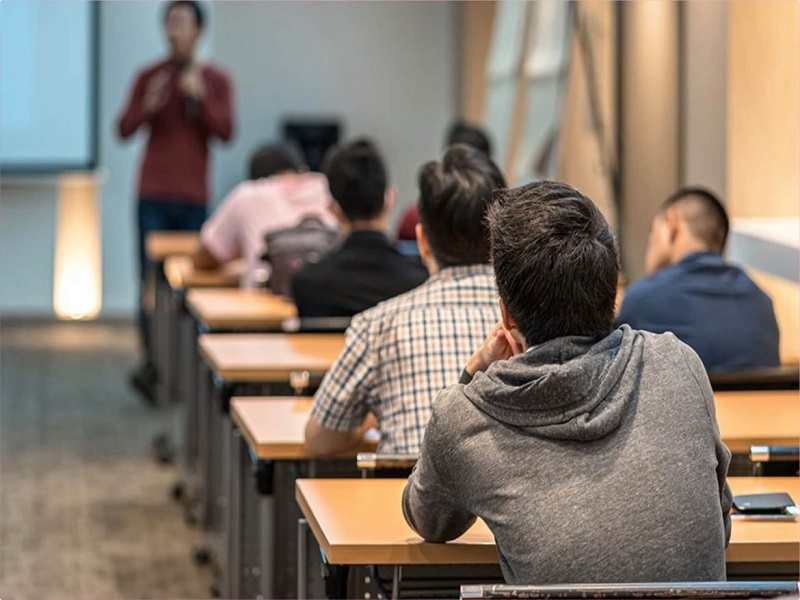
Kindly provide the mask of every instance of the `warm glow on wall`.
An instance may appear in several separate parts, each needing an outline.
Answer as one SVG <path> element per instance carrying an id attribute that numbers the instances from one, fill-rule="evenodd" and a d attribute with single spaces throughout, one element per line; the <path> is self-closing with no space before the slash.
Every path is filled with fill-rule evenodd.
<path id="1" fill-rule="evenodd" d="M 99 190 L 99 180 L 94 174 L 69 174 L 61 177 L 59 183 L 58 205 L 56 231 L 53 306 L 58 317 L 64 319 L 92 319 L 100 313 L 102 299 L 101 254 L 98 202 Z"/>

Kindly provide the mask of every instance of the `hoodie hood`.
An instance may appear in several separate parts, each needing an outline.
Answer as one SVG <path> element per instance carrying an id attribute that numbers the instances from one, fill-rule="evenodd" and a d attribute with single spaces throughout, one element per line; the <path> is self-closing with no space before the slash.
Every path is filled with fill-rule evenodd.
<path id="1" fill-rule="evenodd" d="M 625 325 L 598 342 L 593 338 L 572 336 L 551 340 L 511 359 L 494 363 L 485 373 L 478 373 L 464 389 L 465 396 L 478 408 L 500 422 L 526 430 L 536 436 L 555 439 L 590 441 L 602 438 L 618 428 L 631 402 L 642 357 L 642 335 Z"/>

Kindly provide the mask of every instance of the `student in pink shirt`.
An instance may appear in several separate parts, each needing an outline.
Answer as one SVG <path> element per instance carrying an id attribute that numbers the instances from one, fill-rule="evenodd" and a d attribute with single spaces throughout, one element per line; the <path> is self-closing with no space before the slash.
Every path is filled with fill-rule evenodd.
<path id="1" fill-rule="evenodd" d="M 245 288 L 254 288 L 267 279 L 270 265 L 260 259 L 266 250 L 265 234 L 271 231 L 297 226 L 306 217 L 317 217 L 330 227 L 337 227 L 337 220 L 329 208 L 332 201 L 325 175 L 308 172 L 299 150 L 289 143 L 262 147 L 252 156 L 250 164 L 250 180 L 242 183 L 232 190 L 202 227 L 200 237 L 202 245 L 194 257 L 194 267 L 201 269 L 211 269 L 238 258 L 244 258 L 246 267 L 241 286 Z"/>

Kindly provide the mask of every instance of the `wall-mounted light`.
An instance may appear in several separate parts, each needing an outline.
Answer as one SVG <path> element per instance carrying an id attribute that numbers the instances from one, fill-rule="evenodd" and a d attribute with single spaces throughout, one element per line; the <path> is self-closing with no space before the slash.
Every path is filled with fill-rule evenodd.
<path id="1" fill-rule="evenodd" d="M 56 226 L 53 305 L 56 315 L 62 319 L 93 319 L 99 314 L 102 302 L 102 270 L 99 215 L 99 177 L 90 173 L 61 175 L 58 186 L 58 204 Z"/>

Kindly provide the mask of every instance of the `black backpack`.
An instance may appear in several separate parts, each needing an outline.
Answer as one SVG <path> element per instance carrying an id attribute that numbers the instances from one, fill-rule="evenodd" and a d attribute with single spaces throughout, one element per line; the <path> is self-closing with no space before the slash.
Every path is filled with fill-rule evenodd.
<path id="1" fill-rule="evenodd" d="M 269 232 L 265 236 L 267 250 L 262 258 L 270 263 L 271 271 L 267 286 L 273 293 L 287 297 L 291 297 L 291 281 L 295 274 L 308 262 L 316 261 L 335 246 L 339 239 L 339 235 L 336 230 L 326 226 L 318 217 L 306 217 L 296 226 Z"/>

